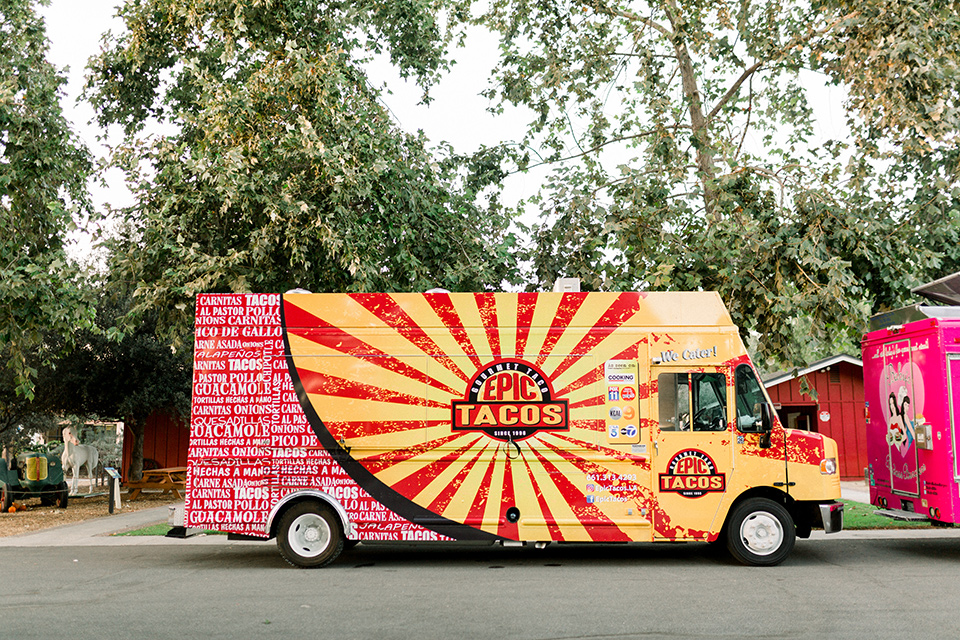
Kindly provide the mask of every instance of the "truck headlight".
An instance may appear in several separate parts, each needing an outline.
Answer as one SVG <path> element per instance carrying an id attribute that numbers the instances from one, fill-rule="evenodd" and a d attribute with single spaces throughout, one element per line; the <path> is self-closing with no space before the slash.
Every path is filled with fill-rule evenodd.
<path id="1" fill-rule="evenodd" d="M 835 458 L 829 458 L 821 460 L 820 465 L 820 471 L 822 475 L 835 475 L 837 472 L 837 462 Z"/>

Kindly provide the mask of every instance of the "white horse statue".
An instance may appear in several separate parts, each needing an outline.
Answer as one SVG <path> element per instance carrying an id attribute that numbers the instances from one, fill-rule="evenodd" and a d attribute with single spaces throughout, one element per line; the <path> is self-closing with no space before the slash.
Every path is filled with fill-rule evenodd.
<path id="1" fill-rule="evenodd" d="M 65 427 L 62 433 L 65 446 L 61 459 L 64 473 L 69 469 L 73 471 L 71 494 L 78 494 L 78 477 L 80 467 L 85 465 L 90 483 L 88 493 L 92 493 L 94 489 L 94 474 L 99 461 L 99 453 L 95 447 L 81 444 L 73 431 L 71 427 Z"/>

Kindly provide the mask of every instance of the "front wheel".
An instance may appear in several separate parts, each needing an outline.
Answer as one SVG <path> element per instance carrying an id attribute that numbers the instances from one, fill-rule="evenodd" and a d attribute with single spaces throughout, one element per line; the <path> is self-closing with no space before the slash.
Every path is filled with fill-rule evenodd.
<path id="1" fill-rule="evenodd" d="M 773 566 L 781 563 L 790 553 L 795 543 L 796 537 L 795 525 L 789 513 L 782 505 L 765 498 L 751 498 L 738 505 L 730 515 L 726 529 L 727 547 L 733 557 L 743 564 L 758 566 Z"/>
<path id="2" fill-rule="evenodd" d="M 340 554 L 344 546 L 344 536 L 339 519 L 330 508 L 315 502 L 302 502 L 293 506 L 283 514 L 279 522 L 277 540 L 279 550 L 283 558 L 292 565 L 302 568 L 318 568 L 333 562 Z"/>

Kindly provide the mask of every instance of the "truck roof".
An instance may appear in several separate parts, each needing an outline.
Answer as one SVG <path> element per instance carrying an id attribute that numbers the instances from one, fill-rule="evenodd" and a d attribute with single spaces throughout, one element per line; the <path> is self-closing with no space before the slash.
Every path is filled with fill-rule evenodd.
<path id="1" fill-rule="evenodd" d="M 617 301 L 625 302 L 634 296 L 639 300 L 639 311 L 627 319 L 621 326 L 631 327 L 734 327 L 731 317 L 717 292 L 569 292 L 563 293 L 544 292 L 540 293 L 401 293 L 385 294 L 299 293 L 285 294 L 285 298 L 298 307 L 311 307 L 332 305 L 350 305 L 352 296 L 387 295 L 401 308 L 422 304 L 426 296 L 448 296 L 455 307 L 457 299 L 492 296 L 496 309 L 508 309 L 523 304 L 524 296 L 534 296 L 542 302 L 546 298 L 557 296 L 559 305 L 564 297 L 582 297 L 581 307 L 595 306 L 612 307 Z M 373 326 L 380 324 L 373 315 L 362 313 L 346 313 L 344 320 L 354 327 Z M 594 326 L 596 319 L 592 314 L 574 314 L 566 326 Z M 421 320 L 419 324 L 423 329 L 431 326 Z M 438 316 L 435 326 L 442 327 L 442 321 Z M 305 299 L 297 300 L 302 297 L 314 297 L 311 301 Z M 516 318 L 516 313 L 505 316 Z"/>

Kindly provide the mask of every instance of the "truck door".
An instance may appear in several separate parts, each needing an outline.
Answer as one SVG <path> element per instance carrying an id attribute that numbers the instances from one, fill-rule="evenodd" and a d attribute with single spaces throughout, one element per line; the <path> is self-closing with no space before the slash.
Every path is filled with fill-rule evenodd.
<path id="1" fill-rule="evenodd" d="M 733 460 L 728 401 L 728 374 L 724 367 L 699 367 L 695 370 L 657 366 L 652 372 L 656 379 L 656 390 L 652 399 L 654 449 L 653 453 L 654 487 L 660 505 L 654 511 L 654 538 L 659 539 L 706 539 L 724 495 Z"/>
<path id="2" fill-rule="evenodd" d="M 770 432 L 764 432 L 763 427 L 764 404 L 772 419 L 773 412 L 763 388 L 752 367 L 747 363 L 737 365 L 734 372 L 734 421 L 733 436 L 734 464 L 737 474 L 736 482 L 728 483 L 728 488 L 737 494 L 750 487 L 762 485 L 772 486 L 789 493 L 791 485 L 787 471 L 787 447 L 784 429 L 772 423 Z"/>

